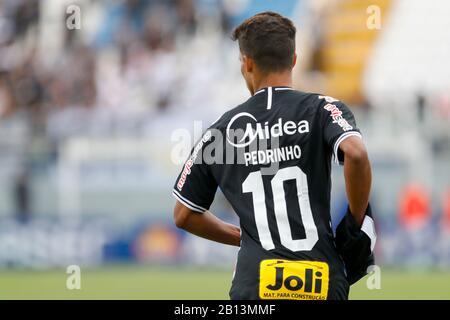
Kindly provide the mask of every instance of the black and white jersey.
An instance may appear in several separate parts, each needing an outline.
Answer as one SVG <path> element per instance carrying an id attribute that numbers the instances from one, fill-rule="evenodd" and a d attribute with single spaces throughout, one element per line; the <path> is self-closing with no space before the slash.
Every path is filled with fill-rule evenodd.
<path id="1" fill-rule="evenodd" d="M 361 136 L 352 113 L 346 105 L 331 97 L 297 91 L 287 87 L 269 87 L 258 91 L 244 103 L 226 113 L 209 128 L 194 147 L 175 184 L 173 193 L 177 200 L 200 214 L 209 208 L 219 187 L 239 217 L 241 230 L 241 244 L 230 295 L 232 299 L 344 299 L 348 297 L 349 285 L 346 279 L 343 262 L 336 250 L 330 219 L 331 161 L 343 163 L 343 155 L 339 148 L 340 143 L 350 136 Z"/>

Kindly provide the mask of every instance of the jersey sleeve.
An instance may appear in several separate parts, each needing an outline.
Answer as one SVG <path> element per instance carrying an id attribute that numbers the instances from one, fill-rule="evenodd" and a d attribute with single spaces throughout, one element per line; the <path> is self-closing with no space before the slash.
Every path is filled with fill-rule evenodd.
<path id="1" fill-rule="evenodd" d="M 214 198 L 218 185 L 211 172 L 210 165 L 206 164 L 202 156 L 203 149 L 211 142 L 211 131 L 208 129 L 192 150 L 188 159 L 185 163 L 175 183 L 173 190 L 173 194 L 176 199 L 184 205 L 194 211 L 202 213 L 208 210 Z"/>
<path id="2" fill-rule="evenodd" d="M 362 138 L 360 131 L 357 127 L 355 119 L 353 114 L 347 105 L 331 97 L 327 97 L 319 96 L 319 100 L 321 98 L 327 102 L 321 107 L 325 115 L 324 134 L 324 138 L 326 143 L 332 150 L 334 161 L 338 164 L 343 164 L 344 158 L 344 154 L 339 148 L 340 143 L 351 136 L 355 136 Z"/>

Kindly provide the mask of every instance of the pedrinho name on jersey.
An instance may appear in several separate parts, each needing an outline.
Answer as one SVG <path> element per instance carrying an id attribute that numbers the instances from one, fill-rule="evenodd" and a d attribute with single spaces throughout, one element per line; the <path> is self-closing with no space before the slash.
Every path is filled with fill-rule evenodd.
<path id="1" fill-rule="evenodd" d="M 301 155 L 301 150 L 300 146 L 296 145 L 291 145 L 286 147 L 263 150 L 257 150 L 249 152 L 244 153 L 245 166 L 252 165 L 262 165 L 280 162 L 283 161 L 288 161 L 296 159 L 300 159 Z"/>

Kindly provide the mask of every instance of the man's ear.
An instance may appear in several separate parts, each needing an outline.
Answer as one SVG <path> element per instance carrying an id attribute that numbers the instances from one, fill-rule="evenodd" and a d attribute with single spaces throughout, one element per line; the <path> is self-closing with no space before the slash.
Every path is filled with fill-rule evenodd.
<path id="1" fill-rule="evenodd" d="M 295 52 L 294 54 L 292 66 L 292 68 L 294 68 L 296 64 L 297 60 L 297 55 Z"/>
<path id="2" fill-rule="evenodd" d="M 253 59 L 252 59 L 245 55 L 242 56 L 245 71 L 247 72 L 245 73 L 252 73 L 254 68 L 254 63 Z"/>

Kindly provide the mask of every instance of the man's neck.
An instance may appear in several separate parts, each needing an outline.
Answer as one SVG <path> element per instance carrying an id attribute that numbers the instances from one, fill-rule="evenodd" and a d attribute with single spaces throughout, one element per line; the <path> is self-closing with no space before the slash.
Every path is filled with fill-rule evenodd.
<path id="1" fill-rule="evenodd" d="M 281 73 L 273 73 L 260 78 L 259 79 L 254 81 L 254 91 L 252 94 L 264 88 L 269 87 L 292 87 L 292 73 L 289 71 Z"/>

